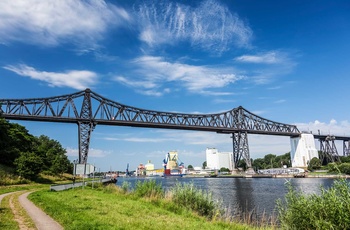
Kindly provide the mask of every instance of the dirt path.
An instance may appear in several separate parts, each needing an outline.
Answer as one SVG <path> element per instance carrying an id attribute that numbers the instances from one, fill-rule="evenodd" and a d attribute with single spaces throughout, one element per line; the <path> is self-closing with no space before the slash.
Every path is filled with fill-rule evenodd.
<path id="1" fill-rule="evenodd" d="M 2 199 L 6 196 L 11 194 L 16 193 L 16 192 L 17 191 L 3 194 L 0 195 L 0 204 L 1 206 Z"/>
<path id="2" fill-rule="evenodd" d="M 64 228 L 54 220 L 40 209 L 33 204 L 32 202 L 27 199 L 27 196 L 32 192 L 26 192 L 18 197 L 18 200 L 21 205 L 33 221 L 35 225 L 38 230 L 61 230 Z M 26 225 L 22 220 L 19 213 L 17 211 L 13 204 L 13 197 L 11 197 L 9 201 L 9 205 L 21 230 L 28 229 Z M 6 196 L 19 192 L 20 191 L 15 191 L 17 192 L 13 192 L 2 194 L 0 196 L 0 206 L 1 208 L 1 203 L 3 198 Z"/>
<path id="3" fill-rule="evenodd" d="M 27 196 L 32 192 L 28 192 L 19 196 L 19 201 L 20 203 L 27 212 L 28 214 L 32 219 L 36 226 L 38 230 L 61 230 L 64 228 L 54 220 L 40 209 L 33 204 L 32 202 L 27 199 Z"/>

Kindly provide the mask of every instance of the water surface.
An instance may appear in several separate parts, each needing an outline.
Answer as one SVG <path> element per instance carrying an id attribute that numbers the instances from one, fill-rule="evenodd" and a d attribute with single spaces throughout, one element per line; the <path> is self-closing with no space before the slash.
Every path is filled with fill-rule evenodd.
<path id="1" fill-rule="evenodd" d="M 276 204 L 276 199 L 282 199 L 283 201 L 287 192 L 286 183 L 288 181 L 296 188 L 307 194 L 317 193 L 318 194 L 320 190 L 320 186 L 327 188 L 333 184 L 334 180 L 326 178 L 254 178 L 205 178 L 173 177 L 161 177 L 147 178 L 129 177 L 127 178 L 118 178 L 117 185 L 121 186 L 124 181 L 129 181 L 132 187 L 137 180 L 147 180 L 152 179 L 162 184 L 163 188 L 166 190 L 174 186 L 177 182 L 184 183 L 192 183 L 197 187 L 201 189 L 211 191 L 215 199 L 222 201 L 223 206 L 225 207 L 232 216 L 237 215 L 237 212 L 242 211 L 255 211 L 259 216 L 263 213 L 269 216 L 273 214 Z"/>

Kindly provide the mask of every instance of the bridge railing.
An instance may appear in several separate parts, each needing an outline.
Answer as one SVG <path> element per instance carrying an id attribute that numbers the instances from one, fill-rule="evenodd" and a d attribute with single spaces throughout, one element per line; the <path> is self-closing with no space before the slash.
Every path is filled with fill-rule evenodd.
<path id="1" fill-rule="evenodd" d="M 67 184 L 51 185 L 50 188 L 51 191 L 61 191 L 78 187 L 85 186 L 89 183 L 110 183 L 111 181 L 111 179 L 109 178 L 104 178 L 102 179 L 89 181 L 79 182 L 71 183 Z"/>

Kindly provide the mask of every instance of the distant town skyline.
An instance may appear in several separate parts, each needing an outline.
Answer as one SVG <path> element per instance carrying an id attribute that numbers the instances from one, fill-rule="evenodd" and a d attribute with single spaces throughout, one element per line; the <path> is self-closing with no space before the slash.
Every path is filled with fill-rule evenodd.
<path id="1" fill-rule="evenodd" d="M 300 131 L 350 136 L 350 113 L 347 94 L 350 69 L 348 54 L 350 50 L 350 4 L 347 0 L 329 1 L 283 1 L 271 0 L 263 1 L 253 0 L 147 1 L 112 1 L 96 0 L 26 1 L 0 1 L 0 98 L 33 98 L 55 96 L 71 93 L 89 88 L 107 98 L 129 106 L 158 111 L 205 114 L 223 112 L 241 106 L 254 113 L 272 121 L 297 125 Z M 107 126 L 97 125 L 91 137 L 90 150 L 88 161 L 104 171 L 113 170 L 125 170 L 128 163 L 131 171 L 141 163 L 146 164 L 150 159 L 157 169 L 162 167 L 162 162 L 168 152 L 176 150 L 185 165 L 201 166 L 205 159 L 207 147 L 212 147 L 221 152 L 232 152 L 232 141 L 229 135 L 206 132 Z M 10 121 L 24 125 L 33 136 L 45 135 L 60 142 L 72 161 L 78 158 L 78 136 L 77 125 L 58 123 L 19 121 Z M 253 159 L 262 157 L 269 153 L 281 155 L 291 150 L 289 137 L 249 135 L 250 154 Z"/>

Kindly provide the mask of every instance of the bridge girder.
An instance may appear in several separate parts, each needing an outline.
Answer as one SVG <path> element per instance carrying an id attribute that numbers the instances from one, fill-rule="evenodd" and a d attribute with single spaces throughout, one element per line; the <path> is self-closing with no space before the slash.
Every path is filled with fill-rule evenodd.
<path id="1" fill-rule="evenodd" d="M 248 143 L 247 134 L 260 134 L 290 136 L 296 136 L 301 134 L 295 125 L 290 125 L 272 121 L 261 117 L 252 113 L 240 106 L 229 111 L 215 114 L 194 114 L 176 113 L 147 110 L 125 105 L 108 99 L 91 91 L 90 89 L 70 94 L 53 97 L 24 99 L 0 99 L 0 112 L 4 118 L 16 120 L 27 120 L 74 123 L 78 124 L 79 136 L 79 163 L 87 161 L 91 132 L 97 124 L 106 125 L 159 128 L 188 130 L 207 131 L 221 133 L 234 134 L 239 133 L 239 137 L 243 142 L 238 144 L 239 147 L 242 143 Z M 247 160 L 249 155 L 249 147 L 247 152 L 237 153 L 243 155 Z"/>

